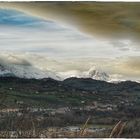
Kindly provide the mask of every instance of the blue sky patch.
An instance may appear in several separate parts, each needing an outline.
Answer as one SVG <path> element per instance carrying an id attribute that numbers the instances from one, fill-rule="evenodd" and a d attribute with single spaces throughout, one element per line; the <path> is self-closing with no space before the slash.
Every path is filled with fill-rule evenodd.
<path id="1" fill-rule="evenodd" d="M 43 19 L 28 15 L 22 12 L 20 12 L 15 10 L 7 9 L 0 9 L 0 26 L 3 25 L 11 26 L 30 27 L 43 27 L 53 29 L 53 28 L 56 29 L 55 24 L 53 21 L 43 20 Z"/>

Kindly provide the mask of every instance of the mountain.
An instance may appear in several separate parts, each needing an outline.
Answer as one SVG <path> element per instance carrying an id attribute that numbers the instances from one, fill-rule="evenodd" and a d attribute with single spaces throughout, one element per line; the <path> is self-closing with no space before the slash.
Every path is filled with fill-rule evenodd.
<path id="1" fill-rule="evenodd" d="M 88 93 L 96 92 L 97 93 L 116 94 L 120 94 L 131 93 L 131 94 L 135 93 L 139 93 L 140 89 L 140 83 L 130 81 L 126 81 L 118 83 L 110 83 L 105 81 L 95 80 L 91 78 L 76 78 L 74 77 L 66 79 L 62 81 L 56 80 L 50 78 L 36 79 L 32 79 L 13 77 L 0 77 L 0 83 L 9 83 L 10 87 L 11 86 L 10 82 L 17 89 L 22 90 L 23 88 L 27 89 L 26 88 L 24 84 L 26 84 L 28 89 L 29 90 L 33 89 L 37 91 L 44 91 L 63 92 L 67 92 L 65 93 L 73 92 L 77 93 L 85 91 Z"/>
<path id="2" fill-rule="evenodd" d="M 62 72 L 57 74 L 57 73 L 49 71 L 44 71 L 32 66 L 33 65 L 28 64 L 24 64 L 20 65 L 16 63 L 17 64 L 7 63 L 1 63 L 0 66 L 0 75 L 1 77 L 8 76 L 14 76 L 22 78 L 34 78 L 38 79 L 47 78 L 51 78 L 57 80 L 63 80 L 71 77 L 84 78 L 91 78 L 96 80 L 109 81 L 110 79 L 109 75 L 104 72 L 100 71 L 101 70 L 96 70 L 95 67 L 90 68 L 88 71 L 81 72 L 75 71 Z"/>
<path id="3" fill-rule="evenodd" d="M 2 65 L 0 63 L 0 77 L 15 77 L 15 75 L 8 70 Z"/>
<path id="4" fill-rule="evenodd" d="M 37 68 L 30 64 L 26 62 L 22 63 L 24 64 L 14 63 L 9 63 L 1 62 L 0 67 L 0 77 L 15 77 L 31 79 L 33 78 L 35 79 L 52 78 L 52 79 L 62 81 L 66 79 L 74 77 L 77 78 L 90 78 L 96 80 L 105 81 L 111 83 L 119 83 L 126 80 L 119 80 L 119 79 L 114 81 L 112 77 L 105 72 L 94 67 L 92 67 L 87 71 L 82 71 L 84 72 L 73 70 L 74 71 L 62 72 L 53 72 L 49 70 L 44 70 L 46 71 Z M 137 80 L 136 82 L 138 82 Z"/>
<path id="5" fill-rule="evenodd" d="M 110 76 L 106 73 L 94 67 L 92 67 L 87 71 L 83 71 L 83 72 L 75 70 L 66 72 L 61 72 L 60 73 L 59 72 L 60 76 L 63 80 L 71 77 L 82 78 L 91 78 L 97 80 L 106 81 L 110 81 Z"/>
<path id="6" fill-rule="evenodd" d="M 33 106 L 38 106 L 54 107 L 58 106 L 62 107 L 67 106 L 79 106 L 83 105 L 81 101 L 86 101 L 86 105 L 91 105 L 94 101 L 99 102 L 105 104 L 112 104 L 116 105 L 117 103 L 118 107 L 122 102 L 127 103 L 125 108 L 131 107 L 132 106 L 127 106 L 128 102 L 136 105 L 139 106 L 140 88 L 140 84 L 135 82 L 129 81 L 121 82 L 116 84 L 98 80 L 96 80 L 89 78 L 69 78 L 62 81 L 55 80 L 50 78 L 36 79 L 32 79 L 13 77 L 0 77 L 0 90 L 1 96 L 5 95 L 7 97 L 5 103 L 7 105 L 11 107 L 14 103 L 15 99 L 20 101 L 22 100 L 27 104 Z M 130 112 L 129 109 L 128 112 Z"/>
<path id="7" fill-rule="evenodd" d="M 109 81 L 110 80 L 110 76 L 106 73 L 99 70 L 95 69 L 95 67 L 93 67 L 89 69 L 88 74 L 89 78 L 96 79 L 96 80 Z"/>
<path id="8" fill-rule="evenodd" d="M 45 71 L 39 70 L 39 69 L 34 67 L 31 65 L 23 65 L 13 64 L 9 64 L 3 63 L 5 64 L 0 64 L 0 77 L 8 77 L 12 76 L 14 77 L 25 78 L 29 79 L 34 78 L 38 79 L 47 78 L 52 78 L 56 80 L 60 80 L 59 76 L 58 76 L 54 73 L 50 71 Z"/>
<path id="9" fill-rule="evenodd" d="M 111 83 L 104 81 L 96 80 L 89 78 L 76 78 L 72 77 L 74 78 L 69 78 L 63 81 L 65 86 L 69 87 L 70 88 L 78 89 L 79 90 L 94 91 L 102 93 L 110 93 L 112 94 L 124 92 L 124 93 L 127 92 L 136 92 L 140 91 L 140 83 L 135 82 L 131 81 L 125 81 L 117 83 Z"/>

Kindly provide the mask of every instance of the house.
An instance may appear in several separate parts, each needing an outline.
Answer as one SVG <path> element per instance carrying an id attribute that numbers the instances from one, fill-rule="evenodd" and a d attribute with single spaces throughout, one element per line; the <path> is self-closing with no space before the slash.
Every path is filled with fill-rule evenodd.
<path id="1" fill-rule="evenodd" d="M 64 107 L 56 109 L 56 113 L 59 114 L 65 114 L 65 113 L 70 111 L 71 110 L 67 107 Z"/>

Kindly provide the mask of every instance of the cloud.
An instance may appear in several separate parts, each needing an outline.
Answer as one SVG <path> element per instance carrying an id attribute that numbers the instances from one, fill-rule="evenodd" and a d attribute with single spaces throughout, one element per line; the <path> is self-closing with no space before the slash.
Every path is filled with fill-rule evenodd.
<path id="1" fill-rule="evenodd" d="M 33 65 L 26 60 L 22 58 L 21 60 L 21 58 L 11 54 L 6 54 L 8 55 L 1 55 L 0 58 L 0 63 L 5 64 L 9 65 L 8 64 L 18 65 L 29 66 Z"/>
<path id="2" fill-rule="evenodd" d="M 139 36 L 139 32 L 137 24 L 139 24 L 139 19 L 137 14 L 139 5 L 133 4 L 134 5 L 124 4 L 118 3 L 117 6 L 112 3 L 107 4 L 101 3 L 101 4 L 92 2 L 90 3 L 82 2 L 78 3 L 74 3 L 74 6 L 71 2 L 62 4 L 47 2 L 40 3 L 36 3 L 29 2 L 27 6 L 26 3 L 5 3 L 3 4 L 17 9 L 26 12 L 12 11 L 9 16 L 10 11 L 6 10 L 1 14 L 0 27 L 0 47 L 1 53 L 5 53 L 8 54 L 5 59 L 8 63 L 12 63 L 16 65 L 32 65 L 40 69 L 47 70 L 51 70 L 57 72 L 80 71 L 84 71 L 89 70 L 92 66 L 96 66 L 112 75 L 116 78 L 118 77 L 123 79 L 139 79 L 140 77 L 139 68 L 140 64 L 139 59 L 139 42 L 136 40 Z M 69 25 L 73 25 L 82 31 L 87 32 L 93 36 L 86 35 L 80 32 L 74 27 Z M 37 15 L 44 18 L 44 19 L 37 17 L 33 17 L 32 14 Z M 69 24 L 67 25 L 61 24 L 61 23 L 65 22 Z M 31 15 L 25 14 L 28 10 Z M 58 21 L 49 19 L 47 18 L 55 19 L 59 19 Z M 7 27 L 3 26 L 4 23 L 7 23 Z M 9 56 L 9 51 L 14 53 Z M 101 37 L 95 35 L 97 34 L 103 35 Z M 38 28 L 30 28 L 35 26 Z M 7 17 L 3 14 L 8 14 Z M 61 20 L 62 18 L 62 22 L 58 22 Z M 48 8 L 46 12 L 46 7 Z M 124 13 L 124 8 L 126 10 Z M 132 9 L 134 10 L 132 13 Z M 72 23 L 70 22 L 75 21 Z"/>
<path id="3" fill-rule="evenodd" d="M 2 54 L 1 53 L 0 63 L 8 65 L 15 65 L 23 67 L 21 66 L 33 67 L 41 71 L 48 71 L 53 72 L 57 74 L 61 74 L 63 76 L 68 73 L 73 73 L 74 71 L 75 75 L 78 71 L 78 74 L 88 71 L 93 67 L 95 67 L 100 70 L 107 73 L 108 74 L 114 79 L 127 80 L 139 80 L 140 78 L 140 58 L 139 56 L 135 57 L 128 57 L 126 58 L 122 57 L 113 59 L 111 58 L 86 58 L 80 57 L 82 58 L 61 59 L 63 58 L 58 59 L 52 58 L 47 57 L 47 55 L 43 55 L 34 53 L 12 53 L 6 52 Z"/>
<path id="4" fill-rule="evenodd" d="M 15 52 L 13 51 L 27 52 L 42 53 L 46 53 L 50 57 L 60 57 L 65 58 L 82 57 L 80 56 L 87 57 L 114 57 L 119 55 L 120 56 L 124 55 L 123 50 L 118 50 L 117 47 L 114 50 L 114 45 L 111 40 L 104 39 L 97 37 L 93 37 L 83 34 L 75 29 L 68 26 L 64 26 L 56 22 L 51 21 L 47 21 L 43 23 L 44 27 L 34 28 L 29 28 L 24 27 L 24 28 L 16 26 L 17 25 L 12 26 L 11 21 L 18 15 L 19 19 L 17 18 L 19 20 L 20 20 L 22 16 L 22 22 L 27 17 L 32 19 L 33 17 L 17 11 L 12 10 L 6 10 L 6 12 L 2 10 L 6 15 L 11 15 L 12 11 L 14 14 L 14 18 L 12 15 L 12 18 L 8 19 L 9 20 L 4 22 L 8 22 L 8 26 L 4 27 L 0 25 L 1 32 L 0 35 L 0 49 L 4 51 L 10 51 Z M 117 43 L 126 46 L 130 47 L 131 44 L 127 43 L 127 46 L 125 42 L 121 41 Z M 43 20 L 37 18 L 38 22 L 42 21 Z M 34 21 L 32 21 L 31 24 L 32 26 L 32 23 L 34 27 Z M 24 23 L 20 22 L 21 27 Z M 1 14 L 1 9 L 0 12 Z M 17 24 L 18 26 L 18 21 Z"/>
<path id="5" fill-rule="evenodd" d="M 119 49 L 123 51 L 129 51 L 131 47 L 132 44 L 130 40 L 115 40 L 111 41 L 111 43 L 114 47 Z"/>
<path id="6" fill-rule="evenodd" d="M 139 75 L 140 77 L 140 56 L 131 56 L 127 58 L 126 58 L 121 62 L 120 67 L 122 70 L 123 68 L 123 72 L 124 71 L 126 75 L 133 76 L 134 75 L 139 77 L 140 79 Z"/>
<path id="7" fill-rule="evenodd" d="M 29 3 L 21 2 L 8 3 L 4 2 L 6 3 L 1 3 L 1 6 L 6 7 L 14 8 L 23 11 L 30 13 L 30 14 L 42 17 L 46 19 L 50 19 L 57 20 L 64 23 L 76 26 L 80 31 L 86 32 L 92 35 L 98 34 L 98 35 L 106 37 L 108 36 L 110 37 L 121 38 L 125 36 L 126 37 L 134 37 L 138 39 L 140 35 L 139 24 L 140 26 L 140 17 L 139 15 L 140 3 L 131 3 L 127 2 L 123 3 L 121 2 L 115 3 L 111 2 L 109 3 L 99 2 L 101 3 L 95 2 L 27 2 Z"/>

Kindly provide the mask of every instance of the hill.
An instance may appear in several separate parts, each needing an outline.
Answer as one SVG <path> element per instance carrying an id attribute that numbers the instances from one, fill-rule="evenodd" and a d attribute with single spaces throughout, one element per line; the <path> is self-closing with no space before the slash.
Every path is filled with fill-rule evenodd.
<path id="1" fill-rule="evenodd" d="M 107 134 L 107 136 L 103 135 L 103 137 L 108 137 L 111 130 L 112 126 L 120 120 L 124 122 L 130 122 L 130 125 L 126 126 L 128 127 L 125 131 L 125 137 L 139 137 L 139 133 L 131 135 L 131 133 L 127 132 L 130 128 L 133 133 L 133 129 L 131 129 L 131 122 L 139 119 L 140 115 L 139 111 L 140 109 L 140 84 L 135 82 L 129 81 L 122 82 L 118 83 L 110 83 L 103 81 L 95 80 L 88 78 L 69 78 L 63 81 L 58 81 L 50 78 L 38 79 L 29 79 L 13 77 L 0 77 L 0 116 L 1 132 L 9 130 L 17 130 L 15 131 L 22 130 L 23 132 L 26 130 L 30 131 L 32 124 L 33 119 L 37 129 L 38 127 L 41 131 L 48 129 L 48 127 L 59 127 L 59 128 L 73 125 L 74 126 L 78 126 L 82 124 L 86 121 L 88 116 L 91 116 L 89 123 L 91 125 L 93 124 L 101 127 L 105 132 L 99 131 L 99 136 L 100 138 L 103 134 Z M 95 135 L 95 132 L 94 137 L 99 137 Z M 133 125 L 134 129 L 134 124 Z"/>
<path id="2" fill-rule="evenodd" d="M 109 83 L 104 81 L 94 80 L 90 78 L 69 78 L 63 81 L 58 81 L 50 78 L 38 79 L 28 79 L 13 77 L 0 77 L 0 94 L 4 96 L 8 96 L 6 97 L 11 99 L 5 101 L 9 101 L 7 105 L 10 104 L 10 105 L 14 105 L 14 101 L 12 101 L 12 99 L 23 100 L 28 104 L 32 103 L 36 105 L 37 101 L 40 104 L 45 103 L 45 105 L 47 104 L 52 105 L 56 104 L 64 106 L 69 104 L 70 105 L 80 105 L 82 100 L 86 100 L 88 104 L 101 98 L 101 102 L 106 102 L 106 100 L 110 102 L 112 102 L 112 98 L 116 97 L 116 96 L 123 100 L 126 98 L 126 99 L 134 102 L 134 98 L 140 96 L 140 84 L 135 82 L 129 81 L 117 83 Z M 117 102 L 121 101 L 116 98 L 115 101 Z"/>

